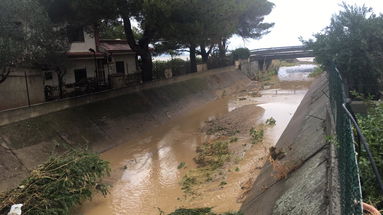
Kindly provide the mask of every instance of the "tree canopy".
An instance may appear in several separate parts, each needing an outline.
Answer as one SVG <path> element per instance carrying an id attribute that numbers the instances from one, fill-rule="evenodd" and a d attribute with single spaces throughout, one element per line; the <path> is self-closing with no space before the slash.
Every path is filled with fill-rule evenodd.
<path id="1" fill-rule="evenodd" d="M 263 22 L 265 16 L 270 13 L 274 5 L 266 0 L 195 0 L 191 1 L 179 0 L 169 0 L 163 10 L 166 25 L 161 28 L 161 37 L 167 41 L 174 41 L 190 49 L 190 58 L 193 64 L 195 52 L 195 48 L 199 45 L 200 49 L 199 54 L 201 54 L 203 61 L 206 62 L 208 57 L 211 52 L 214 45 L 219 45 L 221 56 L 224 56 L 226 51 L 226 41 L 235 34 L 242 36 L 244 38 L 258 38 L 269 31 L 266 31 L 274 25 L 272 24 Z"/>
<path id="2" fill-rule="evenodd" d="M 363 94 L 378 97 L 382 88 L 381 82 L 383 75 L 383 17 L 375 15 L 370 8 L 354 6 L 343 4 L 343 10 L 333 17 L 330 25 L 321 32 L 315 35 L 315 40 L 311 40 L 304 42 L 308 47 L 313 49 L 317 61 L 326 67 L 329 68 L 335 64 L 341 73 L 347 83 L 349 88 Z"/>
<path id="3" fill-rule="evenodd" d="M 98 24 L 101 29 L 106 26 L 108 28 L 104 35 L 108 37 L 124 36 L 134 51 L 140 55 L 144 81 L 150 80 L 152 75 L 152 54 L 148 45 L 161 41 L 171 46 L 162 46 L 163 50 L 172 51 L 168 48 L 178 47 L 189 48 L 195 57 L 196 47 L 200 46 L 200 53 L 205 60 L 215 44 L 224 44 L 219 47 L 225 47 L 226 42 L 232 35 L 237 34 L 246 38 L 257 38 L 263 35 L 273 24 L 263 23 L 264 17 L 271 12 L 274 5 L 266 0 L 155 0 L 148 1 L 136 0 L 111 0 L 107 1 L 99 0 L 40 0 L 49 10 L 53 20 L 60 22 L 67 22 L 85 25 L 91 25 Z M 139 35 L 132 25 L 134 19 L 138 24 L 140 34 Z"/>
<path id="4" fill-rule="evenodd" d="M 58 27 L 51 22 L 46 11 L 37 1 L 31 0 L 2 0 L 0 3 L 0 68 L 2 72 L 0 72 L 0 82 L 4 81 L 11 70 L 10 68 L 17 65 L 32 66 L 57 66 L 63 63 L 63 58 L 69 47 L 65 29 Z"/>

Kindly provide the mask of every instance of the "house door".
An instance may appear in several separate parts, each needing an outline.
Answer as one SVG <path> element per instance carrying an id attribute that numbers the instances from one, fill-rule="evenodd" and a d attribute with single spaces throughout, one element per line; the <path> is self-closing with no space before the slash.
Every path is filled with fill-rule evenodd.
<path id="1" fill-rule="evenodd" d="M 124 61 L 119 61 L 117 62 L 116 63 L 116 70 L 117 74 L 125 74 L 125 65 Z"/>

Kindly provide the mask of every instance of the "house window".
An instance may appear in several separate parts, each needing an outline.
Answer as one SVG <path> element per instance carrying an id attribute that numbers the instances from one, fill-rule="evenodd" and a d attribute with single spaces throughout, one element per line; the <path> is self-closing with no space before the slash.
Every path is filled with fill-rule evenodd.
<path id="1" fill-rule="evenodd" d="M 68 30 L 67 28 L 69 42 L 83 42 L 85 41 L 83 28 L 82 27 L 70 26 L 69 25 Z"/>
<path id="2" fill-rule="evenodd" d="M 75 78 L 75 82 L 77 83 L 82 82 L 86 82 L 87 80 L 87 73 L 86 69 L 76 69 L 78 70 L 74 70 Z"/>
<path id="3" fill-rule="evenodd" d="M 125 65 L 124 61 L 119 61 L 117 62 L 116 63 L 116 72 L 119 74 L 125 74 Z"/>
<path id="4" fill-rule="evenodd" d="M 52 72 L 45 72 L 45 80 L 52 80 L 53 78 Z"/>

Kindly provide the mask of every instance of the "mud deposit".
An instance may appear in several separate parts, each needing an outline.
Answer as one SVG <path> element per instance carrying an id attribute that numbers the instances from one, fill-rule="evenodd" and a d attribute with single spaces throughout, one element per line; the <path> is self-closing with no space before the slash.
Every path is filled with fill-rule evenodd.
<path id="1" fill-rule="evenodd" d="M 112 185 L 110 195 L 105 198 L 97 196 L 90 202 L 86 203 L 73 214 L 90 215 L 120 214 L 139 215 L 158 215 L 162 211 L 169 213 L 180 207 L 213 207 L 215 212 L 237 211 L 264 163 L 268 158 L 269 148 L 275 145 L 306 93 L 311 80 L 300 81 L 311 70 L 297 68 L 292 71 L 281 73 L 284 81 L 272 80 L 267 83 L 251 83 L 247 89 L 236 95 L 217 100 L 192 111 L 146 133 L 141 133 L 139 137 L 102 154 L 102 158 L 109 161 L 112 167 L 112 176 L 106 180 Z M 213 143 L 219 141 L 227 141 L 229 150 L 229 157 L 221 167 L 209 172 L 209 177 L 203 176 L 198 179 L 204 183 L 196 183 L 191 187 L 192 193 L 181 189 L 184 177 L 201 168 L 194 159 L 197 155 L 196 148 L 205 143 Z M 252 128 L 259 130 L 264 130 L 264 139 L 258 143 L 252 144 L 252 138 L 249 132 Z M 276 120 L 276 124 L 272 126 L 265 125 L 266 120 L 272 117 Z"/>

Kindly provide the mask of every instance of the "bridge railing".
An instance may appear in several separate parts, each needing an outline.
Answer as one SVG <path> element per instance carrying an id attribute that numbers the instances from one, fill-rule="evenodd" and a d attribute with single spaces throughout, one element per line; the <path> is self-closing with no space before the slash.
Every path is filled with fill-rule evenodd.
<path id="1" fill-rule="evenodd" d="M 354 138 L 350 119 L 345 108 L 346 100 L 345 87 L 341 75 L 335 67 L 329 71 L 329 80 L 330 100 L 335 123 L 337 152 L 338 156 L 339 177 L 339 181 L 341 188 L 341 205 L 342 215 L 362 215 L 362 199 L 361 186 L 354 142 Z"/>

